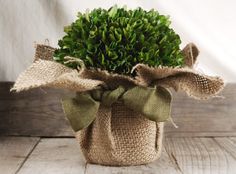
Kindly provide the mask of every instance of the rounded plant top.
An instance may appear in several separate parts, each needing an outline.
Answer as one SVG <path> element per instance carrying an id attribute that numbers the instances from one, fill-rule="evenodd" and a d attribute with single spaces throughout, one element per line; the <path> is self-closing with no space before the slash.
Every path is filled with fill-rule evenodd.
<path id="1" fill-rule="evenodd" d="M 183 63 L 183 56 L 179 47 L 181 42 L 180 37 L 175 33 L 173 29 L 169 27 L 170 23 L 168 16 L 161 15 L 155 10 L 146 11 L 141 8 L 138 8 L 134 10 L 126 10 L 126 8 L 120 8 L 114 6 L 108 10 L 102 9 L 100 8 L 84 14 L 78 13 L 78 19 L 69 26 L 65 27 L 64 31 L 66 34 L 58 43 L 60 48 L 55 51 L 54 58 L 57 61 L 64 64 L 65 60 L 64 59 L 65 56 L 71 56 L 83 60 L 86 67 L 89 68 L 96 68 L 122 74 L 130 74 L 132 67 L 138 63 L 142 63 L 151 66 L 156 66 L 160 65 L 167 66 L 181 66 Z M 74 68 L 76 68 L 76 63 L 68 63 L 67 66 Z"/>

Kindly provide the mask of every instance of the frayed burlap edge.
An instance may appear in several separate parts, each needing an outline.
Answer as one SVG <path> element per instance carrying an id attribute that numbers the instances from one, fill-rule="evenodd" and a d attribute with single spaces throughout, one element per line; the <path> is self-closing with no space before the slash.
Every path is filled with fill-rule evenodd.
<path id="1" fill-rule="evenodd" d="M 194 71 L 194 70 L 187 68 L 180 68 L 162 67 L 154 68 L 143 64 L 139 64 L 135 66 L 135 68 L 137 73 L 137 77 L 139 81 L 142 81 L 142 84 L 145 84 L 145 86 L 149 86 L 154 85 L 161 86 L 167 88 L 172 88 L 176 90 L 176 91 L 181 90 L 185 91 L 188 95 L 197 99 L 207 99 L 210 97 L 214 96 L 220 92 L 223 88 L 224 84 L 223 80 L 219 77 L 215 77 L 204 75 Z"/>

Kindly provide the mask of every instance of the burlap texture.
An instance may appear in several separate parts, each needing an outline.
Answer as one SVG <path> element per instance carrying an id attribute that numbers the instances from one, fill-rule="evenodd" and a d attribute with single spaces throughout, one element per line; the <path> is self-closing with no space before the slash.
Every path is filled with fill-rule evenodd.
<path id="1" fill-rule="evenodd" d="M 218 77 L 214 77 L 205 75 L 198 73 L 191 69 L 187 68 L 181 68 L 161 67 L 155 68 L 142 64 L 138 64 L 135 68 L 137 72 L 138 76 L 137 79 L 143 82 L 141 83 L 146 85 L 144 86 L 150 86 L 154 85 L 161 86 L 167 88 L 173 88 L 177 91 L 180 89 L 186 92 L 188 95 L 197 99 L 207 99 L 210 97 L 214 96 L 223 89 L 224 85 L 224 83 L 222 79 Z"/>
<path id="2" fill-rule="evenodd" d="M 85 69 L 81 71 L 80 72 L 80 76 L 81 78 L 97 80 L 104 82 L 109 89 L 115 89 L 120 86 L 122 86 L 126 88 L 127 89 L 131 87 L 137 86 L 143 86 L 143 84 L 131 77 L 123 75 L 116 74 L 110 73 L 104 70 L 97 70 L 89 69 Z"/>
<path id="3" fill-rule="evenodd" d="M 120 166 L 137 165 L 146 164 L 151 162 L 159 158 L 161 151 L 162 144 L 163 130 L 164 123 L 162 122 L 157 123 L 153 121 L 148 120 L 143 116 L 129 109 L 124 105 L 120 102 L 118 102 L 113 104 L 111 108 L 107 107 L 101 105 L 98 113 L 94 122 L 87 128 L 77 132 L 75 135 L 80 144 L 83 153 L 87 161 L 87 162 L 91 163 L 114 166 Z"/>
<path id="4" fill-rule="evenodd" d="M 190 43 L 186 45 L 182 51 L 182 53 L 184 56 L 184 64 L 189 67 L 192 68 L 195 63 L 196 63 L 198 54 L 199 54 L 199 51 L 195 44 L 191 43 Z"/>
<path id="5" fill-rule="evenodd" d="M 50 46 L 41 44 L 37 44 L 36 46 L 35 57 L 35 61 L 42 59 L 43 60 L 52 60 L 55 49 L 56 48 L 54 48 Z"/>
<path id="6" fill-rule="evenodd" d="M 74 70 L 58 63 L 52 61 L 42 60 L 40 59 L 33 64 L 20 75 L 11 90 L 14 90 L 18 92 L 20 91 L 27 90 L 38 87 L 50 87 L 67 89 L 79 92 L 95 89 L 99 86 L 103 84 L 103 82 L 98 80 L 86 79 L 79 77 L 77 70 Z"/>

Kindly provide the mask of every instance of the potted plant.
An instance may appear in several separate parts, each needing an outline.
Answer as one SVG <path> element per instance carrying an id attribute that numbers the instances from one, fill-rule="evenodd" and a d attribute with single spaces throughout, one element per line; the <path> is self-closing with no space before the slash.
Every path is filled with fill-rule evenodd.
<path id="1" fill-rule="evenodd" d="M 78 19 L 65 29 L 66 35 L 59 41 L 57 49 L 43 45 L 38 45 L 36 49 L 35 62 L 24 72 L 18 78 L 12 89 L 18 92 L 38 87 L 50 87 L 67 89 L 75 91 L 76 97 L 62 100 L 64 111 L 74 131 L 86 160 L 91 163 L 106 165 L 122 166 L 146 164 L 155 160 L 160 156 L 162 142 L 164 121 L 170 120 L 171 94 L 168 88 L 180 89 L 186 91 L 188 95 L 200 99 L 206 99 L 215 95 L 223 88 L 223 81 L 218 77 L 212 77 L 201 74 L 192 69 L 198 55 L 198 48 L 193 44 L 188 44 L 182 51 L 180 47 L 181 39 L 170 26 L 170 21 L 168 17 L 161 15 L 155 10 L 146 11 L 141 8 L 130 10 L 114 6 L 107 10 L 99 8 L 84 14 L 78 13 Z"/>

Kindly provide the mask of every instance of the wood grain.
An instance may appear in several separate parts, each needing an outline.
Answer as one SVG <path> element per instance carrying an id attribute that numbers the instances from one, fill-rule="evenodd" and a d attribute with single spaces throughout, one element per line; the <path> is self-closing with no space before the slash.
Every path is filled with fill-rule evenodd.
<path id="1" fill-rule="evenodd" d="M 20 167 L 23 163 L 32 150 L 39 140 L 39 138 L 33 138 L 27 137 L 29 138 L 23 137 L 0 137 L 0 173 L 9 174 L 14 174 L 18 171 Z"/>
<path id="2" fill-rule="evenodd" d="M 68 91 L 51 89 L 36 89 L 20 93 L 10 93 L 9 90 L 13 83 L 11 82 L 0 82 L 0 135 L 14 135 L 37 136 L 44 136 L 48 137 L 53 136 L 63 136 L 61 137 L 73 136 L 72 131 L 68 122 L 65 118 L 60 103 L 61 98 L 74 96 L 74 94 Z M 183 93 L 173 93 L 172 116 L 175 122 L 180 127 L 176 129 L 167 121 L 165 128 L 165 132 L 167 136 L 191 137 L 198 136 L 236 136 L 236 116 L 235 118 L 236 110 L 236 84 L 228 84 L 221 94 L 226 99 L 214 98 L 205 101 L 201 101 L 190 98 Z"/>
<path id="3" fill-rule="evenodd" d="M 9 90 L 14 83 L 9 82 L 7 83 L 0 83 L 0 135 L 14 135 L 37 136 L 72 136 L 72 130 L 67 120 L 65 119 L 61 105 L 61 98 L 66 96 L 70 97 L 72 94 L 68 91 L 49 89 L 36 89 L 25 92 L 17 93 L 11 92 L 10 94 Z"/>
<path id="4" fill-rule="evenodd" d="M 214 138 L 222 148 L 224 148 L 226 152 L 228 152 L 236 161 L 236 137 L 223 137 L 219 138 Z"/>
<path id="5" fill-rule="evenodd" d="M 201 173 L 206 174 L 234 174 L 236 170 L 236 162 L 234 158 L 229 154 L 211 138 L 175 138 L 167 138 L 165 142 L 165 147 L 168 153 L 173 159 L 179 167 L 182 173 L 191 174 L 197 174 Z"/>
<path id="6" fill-rule="evenodd" d="M 84 174 L 85 168 L 85 162 L 82 155 L 81 155 L 79 147 L 75 139 L 61 138 L 59 139 L 52 138 L 48 139 L 42 139 L 34 150 L 31 155 L 20 169 L 19 174 L 54 174 Z"/>

